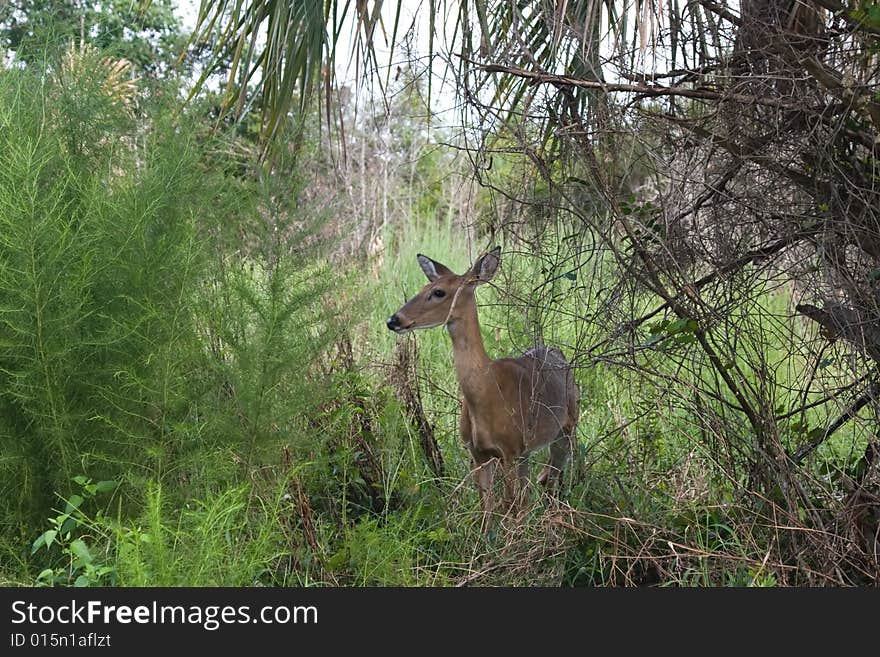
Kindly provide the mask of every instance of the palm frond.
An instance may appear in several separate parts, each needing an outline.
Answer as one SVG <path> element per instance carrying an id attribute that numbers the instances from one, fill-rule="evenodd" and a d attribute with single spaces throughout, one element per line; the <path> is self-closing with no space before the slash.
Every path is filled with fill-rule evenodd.
<path id="1" fill-rule="evenodd" d="M 353 21 L 357 37 L 354 42 L 369 58 L 379 20 L 381 1 L 370 8 L 364 0 L 337 2 L 330 0 L 202 0 L 190 44 L 210 45 L 212 56 L 193 89 L 191 97 L 202 89 L 209 78 L 226 68 L 224 111 L 241 115 L 248 95 L 257 92 L 261 97 L 264 145 L 268 145 L 283 127 L 287 115 L 295 107 L 301 110 L 321 87 L 319 81 L 322 76 L 331 76 L 341 33 L 348 21 Z"/>
<path id="2" fill-rule="evenodd" d="M 601 82 L 608 62 L 626 63 L 629 69 L 660 52 L 670 61 L 687 61 L 682 34 L 690 34 L 692 47 L 703 53 L 689 53 L 693 59 L 704 58 L 709 48 L 695 25 L 707 29 L 702 16 L 708 3 L 673 0 L 583 0 L 512 2 L 508 0 L 462 0 L 452 3 L 423 0 L 417 10 L 427 14 L 429 55 L 434 55 L 442 34 L 460 60 L 459 75 L 471 95 L 488 91 L 491 103 L 509 111 L 525 102 L 527 82 L 514 76 L 499 74 L 487 75 L 477 64 L 497 64 L 529 69 L 541 73 L 567 75 Z M 225 110 L 241 115 L 247 95 L 259 91 L 263 113 L 263 137 L 268 146 L 282 128 L 286 116 L 295 107 L 302 109 L 314 94 L 331 87 L 342 31 L 348 27 L 355 34 L 351 47 L 362 72 L 376 70 L 376 38 L 385 40 L 392 54 L 401 34 L 400 21 L 403 0 L 390 6 L 393 22 L 388 30 L 382 18 L 383 1 L 351 0 L 202 0 L 191 44 L 211 44 L 213 56 L 193 91 L 195 95 L 212 75 L 227 67 Z M 588 105 L 598 97 L 588 92 L 575 100 Z"/>

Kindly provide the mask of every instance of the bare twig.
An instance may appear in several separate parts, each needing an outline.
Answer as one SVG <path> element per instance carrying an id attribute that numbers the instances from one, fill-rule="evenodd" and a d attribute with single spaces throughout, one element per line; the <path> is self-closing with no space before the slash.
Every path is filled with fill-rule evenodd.
<path id="1" fill-rule="evenodd" d="M 839 417 L 828 427 L 820 438 L 798 450 L 791 458 L 795 463 L 799 463 L 808 455 L 823 443 L 839 429 L 856 416 L 860 410 L 869 403 L 877 398 L 878 393 L 880 393 L 880 385 L 876 382 L 872 382 L 868 387 L 865 392 L 861 395 L 847 408 L 843 414 Z"/>

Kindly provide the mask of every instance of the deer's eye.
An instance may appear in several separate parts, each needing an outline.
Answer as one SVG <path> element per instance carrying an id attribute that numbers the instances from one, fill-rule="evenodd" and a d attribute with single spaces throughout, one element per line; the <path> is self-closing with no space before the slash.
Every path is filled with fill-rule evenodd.
<path id="1" fill-rule="evenodd" d="M 445 290 L 440 289 L 436 289 L 432 291 L 431 296 L 438 298 L 443 298 L 446 294 Z"/>

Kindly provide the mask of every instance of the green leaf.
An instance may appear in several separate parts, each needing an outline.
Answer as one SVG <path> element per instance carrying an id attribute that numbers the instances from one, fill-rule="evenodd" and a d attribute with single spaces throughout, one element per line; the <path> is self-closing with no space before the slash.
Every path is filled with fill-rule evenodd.
<path id="1" fill-rule="evenodd" d="M 65 509 L 65 513 L 70 513 L 75 510 L 78 509 L 84 500 L 82 496 L 74 494 L 70 497 L 68 501 Z"/>
<path id="2" fill-rule="evenodd" d="M 661 334 L 651 334 L 642 346 L 646 346 L 644 347 L 652 346 L 663 340 L 665 336 Z"/>
<path id="3" fill-rule="evenodd" d="M 671 323 L 670 320 L 663 319 L 648 326 L 649 330 L 652 334 L 655 334 L 663 332 L 667 326 Z"/>
<path id="4" fill-rule="evenodd" d="M 85 542 L 81 539 L 75 539 L 70 545 L 70 551 L 84 564 L 90 564 L 92 561 L 92 556 Z"/>
<path id="5" fill-rule="evenodd" d="M 80 475 L 73 477 L 73 481 L 79 485 L 83 486 L 91 482 L 90 478 Z"/>
<path id="6" fill-rule="evenodd" d="M 54 577 L 54 570 L 50 568 L 46 568 L 40 572 L 36 578 L 38 582 L 47 582 L 51 584 Z"/>
<path id="7" fill-rule="evenodd" d="M 431 530 L 427 533 L 427 538 L 432 541 L 439 542 L 443 542 L 452 540 L 451 536 L 445 527 L 439 527 L 439 528 Z"/>
<path id="8" fill-rule="evenodd" d="M 65 514 L 63 522 L 60 523 L 60 530 L 63 535 L 67 535 L 77 527 L 79 523 L 77 519 L 66 514 Z"/>
<path id="9" fill-rule="evenodd" d="M 74 582 L 73 587 L 88 587 L 91 583 L 89 578 L 85 575 L 79 575 Z"/>
<path id="10" fill-rule="evenodd" d="M 49 549 L 57 536 L 57 530 L 47 530 L 36 539 L 33 544 L 31 554 L 36 553 L 38 549 L 44 545 Z"/>
<path id="11" fill-rule="evenodd" d="M 343 548 L 332 555 L 327 561 L 328 567 L 332 570 L 340 570 L 348 563 L 349 559 L 348 550 Z"/>
<path id="12" fill-rule="evenodd" d="M 699 329 L 699 324 L 696 320 L 689 318 L 682 318 L 668 324 L 665 328 L 667 334 L 671 336 L 681 333 L 696 333 Z"/>
<path id="13" fill-rule="evenodd" d="M 111 480 L 106 480 L 97 482 L 96 489 L 98 493 L 108 492 L 113 490 L 119 485 L 117 481 Z"/>

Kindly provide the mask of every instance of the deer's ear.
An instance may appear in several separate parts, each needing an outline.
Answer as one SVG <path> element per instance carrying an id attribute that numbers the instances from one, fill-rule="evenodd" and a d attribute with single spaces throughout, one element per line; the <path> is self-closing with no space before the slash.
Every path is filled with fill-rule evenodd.
<path id="1" fill-rule="evenodd" d="M 480 257 L 473 265 L 470 272 L 470 276 L 477 285 L 485 283 L 492 279 L 496 273 L 500 264 L 500 259 L 501 247 L 496 247 Z"/>
<path id="2" fill-rule="evenodd" d="M 442 275 L 452 274 L 454 273 L 444 265 L 429 258 L 421 254 L 417 254 L 418 261 L 421 268 L 429 280 L 433 282 Z"/>

